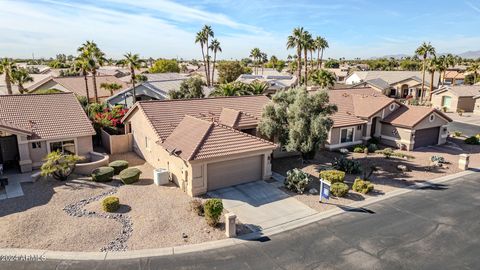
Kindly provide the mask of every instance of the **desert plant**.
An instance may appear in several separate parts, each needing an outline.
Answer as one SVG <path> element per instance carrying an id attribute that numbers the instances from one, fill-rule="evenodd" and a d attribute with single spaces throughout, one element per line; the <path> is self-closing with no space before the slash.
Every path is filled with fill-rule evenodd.
<path id="1" fill-rule="evenodd" d="M 140 176 L 142 172 L 137 168 L 128 168 L 126 169 L 125 169 L 119 173 L 119 177 L 124 184 L 130 184 L 134 183 L 138 181 Z"/>
<path id="2" fill-rule="evenodd" d="M 367 146 L 363 145 L 357 145 L 353 147 L 353 152 L 358 153 L 364 153 L 364 149 L 367 149 Z"/>
<path id="3" fill-rule="evenodd" d="M 61 153 L 60 151 L 54 151 L 49 153 L 44 160 L 45 161 L 41 167 L 41 176 L 51 176 L 55 179 L 62 181 L 64 181 L 73 173 L 76 163 L 81 159 L 79 156 Z"/>
<path id="4" fill-rule="evenodd" d="M 330 191 L 334 196 L 339 197 L 344 197 L 348 192 L 349 188 L 347 184 L 339 182 L 335 182 L 337 183 L 332 184 L 330 188 Z"/>
<path id="5" fill-rule="evenodd" d="M 453 134 L 454 137 L 458 137 L 462 136 L 462 132 L 458 131 L 454 131 Z"/>
<path id="6" fill-rule="evenodd" d="M 343 183 L 345 179 L 345 172 L 337 170 L 323 170 L 325 171 L 320 171 L 319 176 L 322 179 L 328 181 L 332 184 L 340 182 L 341 183 Z"/>
<path id="7" fill-rule="evenodd" d="M 352 187 L 354 191 L 359 192 L 363 194 L 366 194 L 374 189 L 374 186 L 370 181 L 358 178 L 356 178 Z"/>
<path id="8" fill-rule="evenodd" d="M 458 109 L 457 112 L 459 116 L 462 116 L 465 111 L 462 109 Z"/>
<path id="9" fill-rule="evenodd" d="M 127 161 L 123 160 L 116 160 L 112 162 L 110 162 L 108 166 L 113 168 L 114 170 L 114 174 L 117 175 L 122 171 L 128 168 L 129 164 Z"/>
<path id="10" fill-rule="evenodd" d="M 386 148 L 384 149 L 383 149 L 382 153 L 385 157 L 385 158 L 389 159 L 394 153 L 393 149 L 391 148 Z"/>
<path id="11" fill-rule="evenodd" d="M 375 165 L 370 159 L 366 158 L 365 158 L 362 163 L 362 179 L 369 180 L 371 176 L 372 176 L 374 172 L 378 171 L 378 169 Z"/>
<path id="12" fill-rule="evenodd" d="M 118 210 L 120 206 L 119 199 L 118 197 L 111 196 L 104 198 L 102 201 L 102 207 L 104 211 L 109 212 L 114 212 Z"/>
<path id="13" fill-rule="evenodd" d="M 204 210 L 205 218 L 207 222 L 207 224 L 213 227 L 215 227 L 218 223 L 220 219 L 220 217 L 223 211 L 223 204 L 221 199 L 219 199 L 213 198 L 215 199 L 209 199 L 205 202 L 204 206 Z"/>
<path id="14" fill-rule="evenodd" d="M 377 144 L 373 143 L 370 143 L 368 146 L 368 151 L 372 153 L 373 153 L 378 150 L 378 148 Z"/>
<path id="15" fill-rule="evenodd" d="M 202 202 L 202 200 L 198 199 L 194 199 L 189 202 L 189 203 L 191 211 L 195 212 L 197 215 L 202 216 L 204 215 L 204 206 Z"/>
<path id="16" fill-rule="evenodd" d="M 433 162 L 437 163 L 442 164 L 446 163 L 446 161 L 444 157 L 440 156 L 433 155 L 435 156 L 431 156 L 430 160 Z"/>
<path id="17" fill-rule="evenodd" d="M 297 168 L 288 171 L 284 183 L 285 188 L 298 193 L 303 195 L 303 193 L 307 187 L 307 186 L 310 181 L 309 175 L 306 173 Z"/>
<path id="18" fill-rule="evenodd" d="M 342 156 L 343 157 L 338 158 L 334 158 L 334 163 L 333 161 L 332 165 L 334 169 L 343 171 L 350 174 L 355 174 L 361 172 L 361 170 L 360 165 L 358 161 L 352 159 L 348 159 Z"/>
<path id="19" fill-rule="evenodd" d="M 100 167 L 98 168 L 93 170 L 91 176 L 93 181 L 98 182 L 104 182 L 111 181 L 113 176 L 114 176 L 114 168 L 110 167 Z"/>

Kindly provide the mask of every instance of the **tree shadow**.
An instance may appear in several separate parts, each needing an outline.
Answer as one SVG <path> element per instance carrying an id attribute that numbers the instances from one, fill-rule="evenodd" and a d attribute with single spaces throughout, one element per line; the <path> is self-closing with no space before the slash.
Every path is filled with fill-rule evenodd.
<path id="1" fill-rule="evenodd" d="M 131 207 L 128 205 L 124 204 L 120 204 L 119 208 L 116 212 L 115 210 L 115 213 L 123 214 L 127 213 L 131 211 Z"/>

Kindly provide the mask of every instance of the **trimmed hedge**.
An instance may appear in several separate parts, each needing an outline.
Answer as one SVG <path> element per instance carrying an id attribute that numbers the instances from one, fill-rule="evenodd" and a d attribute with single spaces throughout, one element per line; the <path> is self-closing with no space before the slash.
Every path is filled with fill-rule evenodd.
<path id="1" fill-rule="evenodd" d="M 98 182 L 104 182 L 111 181 L 113 176 L 114 176 L 114 168 L 110 167 L 100 167 L 94 170 L 93 169 L 91 176 L 93 181 Z"/>
<path id="2" fill-rule="evenodd" d="M 467 144 L 476 145 L 480 144 L 480 142 L 479 138 L 475 136 L 472 136 L 468 138 L 463 141 Z"/>
<path id="3" fill-rule="evenodd" d="M 104 198 L 102 201 L 102 207 L 104 211 L 109 212 L 114 212 L 118 210 L 120 206 L 119 199 L 118 197 L 111 196 Z"/>
<path id="4" fill-rule="evenodd" d="M 354 191 L 359 192 L 363 194 L 366 194 L 374 189 L 374 185 L 369 181 L 358 178 L 357 179 L 356 178 L 352 187 Z"/>
<path id="5" fill-rule="evenodd" d="M 123 170 L 128 168 L 129 164 L 127 161 L 123 160 L 116 160 L 112 162 L 110 162 L 108 166 L 114 168 L 114 174 L 117 175 Z"/>
<path id="6" fill-rule="evenodd" d="M 204 213 L 207 224 L 213 227 L 215 227 L 218 223 L 220 219 L 220 217 L 223 211 L 223 204 L 221 199 L 217 199 L 215 198 L 213 199 L 209 199 L 205 202 L 204 207 Z"/>
<path id="7" fill-rule="evenodd" d="M 325 171 L 320 171 L 319 175 L 321 179 L 328 181 L 332 184 L 336 183 L 338 182 L 343 183 L 345 178 L 345 172 L 337 170 L 323 170 Z"/>
<path id="8" fill-rule="evenodd" d="M 134 183 L 138 181 L 140 176 L 142 172 L 137 168 L 128 168 L 120 172 L 119 177 L 124 184 L 130 184 Z"/>
<path id="9" fill-rule="evenodd" d="M 347 184 L 339 182 L 335 182 L 337 183 L 332 184 L 330 190 L 330 191 L 334 196 L 339 197 L 344 197 L 348 192 L 349 188 Z"/>

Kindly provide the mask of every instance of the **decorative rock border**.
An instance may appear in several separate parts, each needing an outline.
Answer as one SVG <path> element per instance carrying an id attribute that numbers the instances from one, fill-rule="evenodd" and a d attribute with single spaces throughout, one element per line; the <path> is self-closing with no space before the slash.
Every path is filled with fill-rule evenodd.
<path id="1" fill-rule="evenodd" d="M 98 213 L 94 211 L 90 211 L 83 209 L 86 205 L 99 200 L 104 197 L 114 194 L 118 191 L 120 184 L 116 184 L 118 185 L 98 195 L 67 205 L 62 209 L 69 215 L 75 217 L 86 217 L 103 218 L 110 219 L 114 220 L 118 222 L 122 225 L 122 229 L 120 235 L 113 240 L 108 243 L 105 247 L 102 247 L 100 251 L 104 252 L 111 251 L 126 251 L 128 246 L 127 247 L 127 242 L 133 231 L 133 223 L 130 216 L 124 214 L 108 213 Z"/>

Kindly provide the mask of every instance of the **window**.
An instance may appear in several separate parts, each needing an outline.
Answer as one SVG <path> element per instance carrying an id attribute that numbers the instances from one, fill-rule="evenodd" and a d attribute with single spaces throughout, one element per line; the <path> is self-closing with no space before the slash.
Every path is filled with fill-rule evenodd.
<path id="1" fill-rule="evenodd" d="M 393 102 L 392 105 L 391 103 L 389 107 L 390 111 L 394 111 L 395 109 L 395 105 Z"/>
<path id="2" fill-rule="evenodd" d="M 41 142 L 33 142 L 32 145 L 32 149 L 40 149 L 41 147 Z"/>
<path id="3" fill-rule="evenodd" d="M 69 140 L 67 141 L 51 142 L 50 145 L 50 152 L 59 151 L 66 154 L 76 154 L 75 145 L 75 141 L 73 140 Z"/>
<path id="4" fill-rule="evenodd" d="M 341 130 L 341 134 L 340 143 L 354 142 L 353 141 L 354 128 L 346 128 Z"/>
<path id="5" fill-rule="evenodd" d="M 357 130 L 362 130 L 362 125 L 357 125 Z"/>

